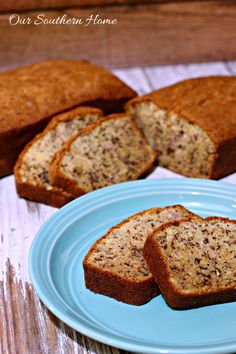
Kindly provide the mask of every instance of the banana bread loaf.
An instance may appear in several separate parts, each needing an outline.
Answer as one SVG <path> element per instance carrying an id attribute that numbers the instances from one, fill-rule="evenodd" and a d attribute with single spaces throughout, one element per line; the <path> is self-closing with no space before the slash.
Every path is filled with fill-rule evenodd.
<path id="1" fill-rule="evenodd" d="M 102 111 L 95 108 L 81 106 L 75 109 L 54 117 L 47 126 L 42 133 L 40 133 L 30 142 L 26 146 L 20 155 L 15 166 L 14 171 L 16 183 L 16 188 L 19 195 L 30 200 L 47 204 L 56 207 L 60 207 L 73 199 L 73 196 L 60 188 L 53 187 L 49 181 L 49 169 L 51 161 L 55 155 L 71 137 L 90 124 L 99 120 L 102 116 Z"/>
<path id="2" fill-rule="evenodd" d="M 160 289 L 162 294 L 169 305 L 178 309 L 184 309 L 232 301 L 236 301 L 236 221 L 218 217 L 210 217 L 202 220 L 184 220 L 167 223 L 156 230 L 147 238 L 144 248 L 143 254 L 148 266 Z"/>
<path id="3" fill-rule="evenodd" d="M 61 188 L 76 197 L 88 192 L 110 185 L 137 179 L 151 167 L 154 161 L 156 156 L 153 150 L 147 143 L 144 137 L 132 119 L 126 114 L 114 114 L 88 127 L 79 133 L 66 144 L 63 149 L 56 154 L 51 164 L 49 175 L 51 184 Z"/>
<path id="4" fill-rule="evenodd" d="M 139 98 L 130 101 L 126 106 L 127 111 L 132 115 L 136 122 L 143 131 L 148 141 L 151 145 L 158 153 L 158 161 L 160 165 L 183 175 L 193 177 L 217 179 L 236 171 L 236 77 L 206 77 L 204 78 L 192 79 L 180 82 L 171 86 L 158 90 Z"/>
<path id="5" fill-rule="evenodd" d="M 52 116 L 80 105 L 86 105 L 98 107 L 102 109 L 107 113 L 117 112 L 122 110 L 122 105 L 129 99 L 137 95 L 136 93 L 116 77 L 106 70 L 97 66 L 84 61 L 83 62 L 68 60 L 55 60 L 43 62 L 25 67 L 0 73 L 0 177 L 11 173 L 15 162 L 24 145 L 29 141 L 46 126 Z"/>
<path id="6" fill-rule="evenodd" d="M 113 227 L 101 238 L 94 244 L 84 259 L 83 263 L 86 287 L 94 292 L 109 296 L 123 302 L 135 305 L 141 305 L 147 302 L 160 293 L 158 287 L 148 269 L 142 254 L 142 250 L 147 236 L 156 228 L 169 220 L 174 220 L 195 215 L 180 205 L 170 206 L 170 207 L 150 209 L 136 214 L 123 221 L 119 224 Z"/>

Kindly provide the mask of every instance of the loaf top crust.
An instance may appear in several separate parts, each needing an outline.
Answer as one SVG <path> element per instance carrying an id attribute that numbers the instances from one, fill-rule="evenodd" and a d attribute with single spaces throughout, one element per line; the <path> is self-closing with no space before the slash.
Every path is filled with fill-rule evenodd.
<path id="1" fill-rule="evenodd" d="M 136 96 L 135 92 L 110 72 L 86 61 L 58 60 L 54 60 L 34 64 L 26 67 L 14 69 L 9 71 L 0 73 L 0 134 L 13 132 L 38 122 L 45 118 L 50 117 L 56 114 L 87 102 L 94 101 L 100 101 L 127 100 Z"/>
<path id="2" fill-rule="evenodd" d="M 182 81 L 170 86 L 154 91 L 149 94 L 133 99 L 126 104 L 126 109 L 129 110 L 129 107 L 138 103 L 147 101 L 152 102 L 162 109 L 167 110 L 167 112 L 174 112 L 180 116 L 199 126 L 206 131 L 208 135 L 216 144 L 220 144 L 231 139 L 236 138 L 236 78 L 224 76 L 209 76 L 211 77 L 196 78 Z"/>

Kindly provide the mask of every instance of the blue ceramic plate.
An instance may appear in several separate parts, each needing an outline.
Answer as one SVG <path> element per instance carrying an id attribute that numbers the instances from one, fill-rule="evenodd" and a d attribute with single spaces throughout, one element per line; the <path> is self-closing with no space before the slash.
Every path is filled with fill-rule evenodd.
<path id="1" fill-rule="evenodd" d="M 218 215 L 236 219 L 236 187 L 215 181 L 188 179 L 182 179 L 169 179 L 143 180 L 121 184 L 99 190 L 88 194 L 68 204 L 53 215 L 42 227 L 35 238 L 29 256 L 29 266 L 32 283 L 38 295 L 51 312 L 77 331 L 101 342 L 127 350 L 143 353 L 161 353 L 190 354 L 231 353 L 236 352 L 236 302 L 190 310 L 181 311 L 171 310 L 160 295 L 145 305 L 138 307 L 124 304 L 102 295 L 96 295 L 85 288 L 82 264 L 82 260 L 92 244 L 106 232 L 109 228 L 128 216 L 145 209 L 153 207 L 160 207 L 179 203 L 201 216 Z"/>

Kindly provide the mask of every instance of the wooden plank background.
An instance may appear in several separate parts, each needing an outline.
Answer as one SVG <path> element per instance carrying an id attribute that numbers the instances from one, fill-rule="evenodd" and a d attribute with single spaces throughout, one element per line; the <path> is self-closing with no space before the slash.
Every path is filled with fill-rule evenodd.
<path id="1" fill-rule="evenodd" d="M 5 354 L 72 354 L 76 353 L 83 354 L 123 354 L 127 352 L 101 344 L 82 335 L 71 329 L 51 314 L 39 300 L 30 283 L 28 271 L 27 259 L 30 246 L 33 239 L 39 228 L 57 209 L 40 204 L 26 201 L 17 197 L 13 175 L 0 180 L 0 320 L 0 353 Z M 113 70 L 116 74 L 134 88 L 141 94 L 149 91 L 175 82 L 185 78 L 210 75 L 236 75 L 236 62 L 218 62 L 220 63 L 171 66 L 159 67 L 149 67 L 144 69 L 137 67 L 124 70 L 120 69 Z M 177 175 L 167 170 L 158 167 L 148 178 L 172 177 Z M 236 173 L 223 179 L 224 181 L 236 184 Z"/>
<path id="2" fill-rule="evenodd" d="M 53 9 L 73 7 L 79 7 L 98 6 L 102 6 L 133 3 L 133 4 L 142 3 L 154 3 L 162 1 L 160 0 L 103 0 L 39 0 L 5 0 L 0 3 L 0 11 L 18 10 L 22 11 L 22 10 L 45 9 Z M 169 1 L 165 0 L 163 1 Z"/>
<path id="3" fill-rule="evenodd" d="M 46 17 L 52 19 L 67 13 L 68 18 L 74 17 L 84 19 L 97 14 L 102 18 L 118 18 L 118 25 L 90 25 L 86 27 L 79 25 L 22 25 L 10 26 L 9 21 L 9 13 L 0 13 L 0 54 L 0 66 L 15 66 L 35 62 L 43 59 L 62 58 L 87 59 L 108 67 L 144 66 L 194 62 L 206 62 L 220 60 L 231 60 L 236 59 L 236 33 L 235 29 L 236 19 L 236 2 L 232 0 L 218 1 L 188 1 L 149 3 L 134 5 L 123 4 L 111 6 L 80 8 L 70 8 L 58 10 L 43 11 Z M 42 11 L 29 11 L 19 13 L 22 18 L 30 17 L 33 21 Z"/>
<path id="4" fill-rule="evenodd" d="M 22 10 L 45 9 L 53 9 L 73 7 L 77 7 L 100 6 L 114 5 L 121 4 L 155 3 L 166 2 L 170 2 L 170 0 L 39 0 L 41 1 L 35 0 L 5 0 L 0 2 L 0 11 L 18 10 L 22 11 Z M 182 0 L 184 1 L 192 1 L 190 0 Z M 174 0 L 176 2 L 181 0 Z M 202 0 L 200 1 L 206 1 Z M 210 0 L 213 1 L 215 0 Z"/>

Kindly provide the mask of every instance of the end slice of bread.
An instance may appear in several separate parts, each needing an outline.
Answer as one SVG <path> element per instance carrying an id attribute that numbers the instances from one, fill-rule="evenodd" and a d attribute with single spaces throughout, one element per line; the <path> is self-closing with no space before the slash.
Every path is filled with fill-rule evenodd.
<path id="1" fill-rule="evenodd" d="M 91 191 L 110 185 L 137 179 L 142 175 L 153 165 L 156 155 L 152 148 L 149 146 L 141 132 L 131 118 L 126 114 L 114 114 L 90 126 L 79 133 L 67 143 L 61 151 L 57 153 L 50 167 L 50 182 L 55 186 L 62 188 L 76 197 Z"/>
<path id="2" fill-rule="evenodd" d="M 28 143 L 20 155 L 14 169 L 17 191 L 20 196 L 30 200 L 47 204 L 56 207 L 60 207 L 73 199 L 74 196 L 60 188 L 55 187 L 50 184 L 49 177 L 49 167 L 54 156 L 72 136 L 90 124 L 99 120 L 103 114 L 101 110 L 89 107 L 80 107 L 54 117 L 42 133 L 38 134 L 30 143 Z"/>
<path id="3" fill-rule="evenodd" d="M 184 309 L 232 301 L 236 301 L 236 221 L 218 217 L 209 217 L 209 218 L 198 220 L 184 220 L 171 222 L 161 226 L 157 229 L 148 237 L 144 247 L 143 254 L 148 266 L 156 281 L 167 303 L 172 307 L 178 309 Z"/>
<path id="4" fill-rule="evenodd" d="M 86 287 L 96 293 L 103 294 L 129 304 L 136 305 L 141 305 L 147 302 L 160 293 L 157 285 L 148 269 L 142 254 L 144 244 L 149 234 L 157 227 L 170 220 L 174 220 L 186 217 L 195 217 L 195 215 L 180 205 L 161 208 L 153 208 L 136 214 L 128 218 L 112 228 L 91 247 L 83 262 Z"/>

